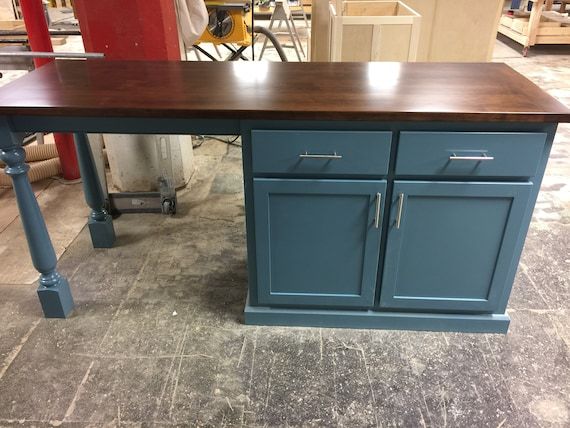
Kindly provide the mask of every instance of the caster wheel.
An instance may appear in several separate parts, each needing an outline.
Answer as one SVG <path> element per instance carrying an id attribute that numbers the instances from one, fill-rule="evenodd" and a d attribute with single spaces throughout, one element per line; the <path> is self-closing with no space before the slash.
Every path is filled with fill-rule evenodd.
<path id="1" fill-rule="evenodd" d="M 523 57 L 527 57 L 529 49 L 529 47 L 524 47 L 522 53 Z"/>
<path id="2" fill-rule="evenodd" d="M 165 199 L 162 203 L 162 213 L 166 215 L 174 215 L 176 212 L 176 206 L 175 202 L 169 199 Z"/>

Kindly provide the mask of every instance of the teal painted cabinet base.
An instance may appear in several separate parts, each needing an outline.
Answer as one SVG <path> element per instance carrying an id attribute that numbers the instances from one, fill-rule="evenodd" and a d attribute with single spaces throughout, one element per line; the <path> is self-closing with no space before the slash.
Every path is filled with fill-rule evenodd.
<path id="1" fill-rule="evenodd" d="M 363 311 L 327 309 L 278 308 L 274 307 L 252 306 L 247 302 L 244 312 L 244 320 L 246 324 L 255 325 L 294 326 L 302 326 L 336 328 L 352 328 L 431 331 L 449 331 L 475 333 L 507 333 L 511 318 L 506 314 L 446 314 L 402 312 L 380 312 L 371 310 Z"/>
<path id="2" fill-rule="evenodd" d="M 495 124 L 383 124 L 359 125 L 355 123 L 336 124 L 340 129 L 321 128 L 312 123 L 283 123 L 254 123 L 242 130 L 250 284 L 244 319 L 246 324 L 265 325 L 332 327 L 506 333 L 510 320 L 505 311 L 555 131 L 555 125 Z"/>

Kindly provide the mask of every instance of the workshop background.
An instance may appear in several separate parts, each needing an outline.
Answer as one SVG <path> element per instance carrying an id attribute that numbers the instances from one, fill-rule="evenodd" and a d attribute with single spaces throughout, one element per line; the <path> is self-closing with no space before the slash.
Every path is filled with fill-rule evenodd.
<path id="1" fill-rule="evenodd" d="M 91 143 L 109 201 L 123 214 L 114 221 L 119 240 L 113 249 L 93 249 L 85 225 L 88 212 L 69 135 L 26 135 L 26 145 L 35 195 L 45 217 L 59 261 L 59 270 L 69 279 L 76 303 L 75 315 L 67 320 L 44 319 L 36 297 L 37 273 L 30 260 L 9 178 L 0 172 L 0 426 L 347 426 L 570 427 L 570 125 L 559 126 L 508 306 L 512 324 L 507 335 L 311 328 L 251 327 L 242 324 L 247 281 L 241 141 L 234 136 L 166 136 L 90 135 Z M 401 61 L 504 62 L 570 107 L 570 21 L 565 1 L 511 1 L 403 0 L 410 9 L 409 22 L 384 31 L 390 36 L 376 41 L 372 35 L 376 26 L 388 26 L 391 13 L 360 2 L 352 10 L 340 1 L 323 0 L 235 2 L 221 14 L 209 5 L 209 28 L 194 44 L 187 44 L 195 27 L 185 20 L 188 2 L 168 0 L 123 2 L 75 0 L 38 1 L 43 12 L 23 19 L 22 6 L 27 0 L 1 0 L 0 5 L 0 54 L 28 52 L 34 43 L 61 53 L 101 52 L 109 59 L 227 60 L 286 61 Z M 1 86 L 39 66 L 28 57 L 0 55 Z M 343 14 L 369 17 L 364 25 L 343 24 Z M 258 30 L 254 40 L 247 30 L 252 24 L 272 31 L 275 43 Z M 160 196 L 176 194 L 176 215 Z M 49 37 L 30 21 L 43 20 L 49 25 Z M 154 196 L 132 196 L 132 192 L 147 192 Z M 168 157 L 161 156 L 160 148 L 168 146 Z M 231 20 L 232 32 L 224 34 Z"/>

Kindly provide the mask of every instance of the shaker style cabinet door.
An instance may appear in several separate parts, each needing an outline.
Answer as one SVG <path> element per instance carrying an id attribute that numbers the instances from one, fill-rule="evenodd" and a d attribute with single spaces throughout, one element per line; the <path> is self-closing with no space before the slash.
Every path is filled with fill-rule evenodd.
<path id="1" fill-rule="evenodd" d="M 519 235 L 526 232 L 521 229 L 532 183 L 473 183 L 414 181 L 395 181 L 391 204 L 388 237 L 381 289 L 380 306 L 388 308 L 458 312 L 493 312 L 507 283 Z"/>
<path id="2" fill-rule="evenodd" d="M 254 179 L 256 259 L 257 269 L 258 303 L 269 305 L 331 307 L 372 307 L 374 303 L 385 191 L 386 181 L 337 180 Z"/>

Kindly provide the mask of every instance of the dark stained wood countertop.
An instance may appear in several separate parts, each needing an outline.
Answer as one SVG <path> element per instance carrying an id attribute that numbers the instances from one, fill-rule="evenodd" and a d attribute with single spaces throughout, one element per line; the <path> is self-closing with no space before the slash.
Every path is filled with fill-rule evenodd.
<path id="1" fill-rule="evenodd" d="M 416 121 L 485 121 L 570 122 L 570 110 L 531 82 L 504 64 L 494 63 L 280 63 L 258 62 L 159 62 L 90 60 L 86 61 L 55 61 L 1 88 L 0 89 L 0 115 L 116 117 L 145 117 L 243 119 L 259 120 L 268 119 Z"/>

